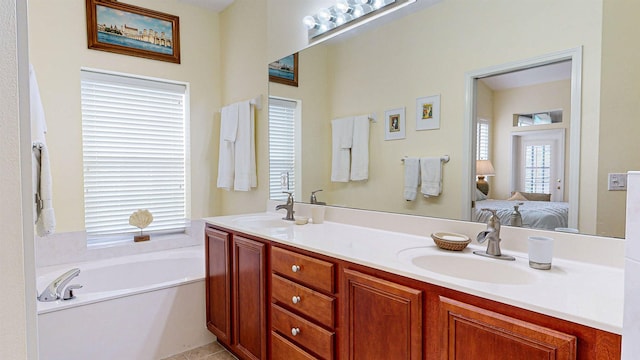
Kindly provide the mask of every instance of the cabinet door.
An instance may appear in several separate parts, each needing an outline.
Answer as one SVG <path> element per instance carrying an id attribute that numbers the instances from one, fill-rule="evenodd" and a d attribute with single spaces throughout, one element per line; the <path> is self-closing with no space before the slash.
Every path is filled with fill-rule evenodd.
<path id="1" fill-rule="evenodd" d="M 351 270 L 345 269 L 343 272 L 344 300 L 342 324 L 346 327 L 343 338 L 342 359 L 365 359 L 369 360 L 382 359 L 406 359 L 417 360 L 422 358 L 422 324 L 423 318 L 422 291 Z"/>
<path id="2" fill-rule="evenodd" d="M 440 316 L 442 341 L 441 360 L 477 360 L 521 359 L 534 360 L 540 359 L 571 360 L 576 359 L 576 337 L 550 329 L 506 316 L 444 297 L 440 297 Z"/>
<path id="3" fill-rule="evenodd" d="M 206 275 L 207 279 L 206 284 L 206 306 L 207 327 L 218 339 L 221 342 L 229 345 L 231 340 L 231 284 L 230 247 L 230 234 L 210 228 L 206 228 Z"/>
<path id="4" fill-rule="evenodd" d="M 233 271 L 234 327 L 234 336 L 235 348 L 241 357 L 248 359 L 267 359 L 267 354 L 266 348 L 268 331 L 266 321 L 266 244 L 241 237 L 235 235 L 233 245 Z"/>

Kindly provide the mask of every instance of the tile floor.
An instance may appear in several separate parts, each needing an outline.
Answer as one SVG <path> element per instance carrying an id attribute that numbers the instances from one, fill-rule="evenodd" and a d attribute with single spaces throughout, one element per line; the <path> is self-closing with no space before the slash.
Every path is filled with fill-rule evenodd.
<path id="1" fill-rule="evenodd" d="M 208 344 L 164 359 L 165 360 L 236 360 L 238 359 L 226 350 L 226 349 L 216 342 Z"/>

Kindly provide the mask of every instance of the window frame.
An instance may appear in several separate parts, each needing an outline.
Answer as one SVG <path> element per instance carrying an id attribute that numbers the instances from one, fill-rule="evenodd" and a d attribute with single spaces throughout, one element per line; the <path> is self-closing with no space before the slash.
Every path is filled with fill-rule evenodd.
<path id="1" fill-rule="evenodd" d="M 124 73 L 91 68 L 81 67 L 80 77 L 82 84 L 86 79 L 101 80 L 110 78 L 116 84 L 123 85 L 132 84 L 136 86 L 143 84 L 151 88 L 164 90 L 178 88 L 183 97 L 182 111 L 183 151 L 184 156 L 183 163 L 184 172 L 183 176 L 184 212 L 184 224 L 173 229 L 165 230 L 145 231 L 145 234 L 162 235 L 169 235 L 188 234 L 190 230 L 191 206 L 191 167 L 190 144 L 190 83 L 134 74 Z M 115 234 L 94 234 L 87 232 L 87 242 L 88 246 L 107 245 L 131 240 L 133 234 L 139 231 L 132 226 L 132 231 L 126 231 Z M 83 194 L 87 191 L 84 178 L 85 169 L 84 150 L 85 137 L 83 132 L 82 136 L 83 148 Z M 83 214 L 86 220 L 86 201 L 83 196 Z M 84 112 L 81 107 L 82 128 L 84 128 Z M 81 90 L 80 102 L 82 107 L 84 103 L 83 95 Z"/>

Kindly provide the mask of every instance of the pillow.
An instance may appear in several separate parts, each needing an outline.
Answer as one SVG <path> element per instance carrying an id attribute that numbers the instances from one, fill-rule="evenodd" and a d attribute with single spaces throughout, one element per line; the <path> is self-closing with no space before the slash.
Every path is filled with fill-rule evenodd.
<path id="1" fill-rule="evenodd" d="M 486 200 L 488 197 L 483 192 L 476 188 L 476 193 L 475 200 L 478 201 Z"/>
<path id="2" fill-rule="evenodd" d="M 533 201 L 544 201 L 549 202 L 551 194 L 537 193 L 528 193 L 524 192 L 526 193 L 522 193 L 528 200 Z"/>
<path id="3" fill-rule="evenodd" d="M 538 193 L 518 192 L 514 192 L 516 191 L 512 192 L 512 197 L 506 200 L 510 200 L 533 201 L 550 201 L 550 198 L 551 194 Z"/>
<path id="4" fill-rule="evenodd" d="M 511 201 L 527 201 L 530 200 L 526 198 L 522 193 L 518 192 L 513 192 L 511 197 L 506 200 Z"/>

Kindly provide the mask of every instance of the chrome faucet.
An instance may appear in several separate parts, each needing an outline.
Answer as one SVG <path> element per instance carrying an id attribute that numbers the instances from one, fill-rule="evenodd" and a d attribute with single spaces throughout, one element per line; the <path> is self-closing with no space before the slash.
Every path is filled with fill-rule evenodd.
<path id="1" fill-rule="evenodd" d="M 286 204 L 281 204 L 276 206 L 276 210 L 286 209 L 287 212 L 285 217 L 282 218 L 285 220 L 294 221 L 295 219 L 293 215 L 295 211 L 293 210 L 294 204 L 293 192 L 288 192 L 284 191 L 282 192 L 288 194 L 288 198 Z"/>
<path id="2" fill-rule="evenodd" d="M 51 282 L 42 292 L 37 298 L 40 301 L 44 302 L 48 302 L 55 301 L 60 299 L 64 300 L 68 300 L 73 298 L 73 290 L 82 287 L 81 285 L 71 285 L 65 290 L 65 286 L 74 278 L 80 274 L 80 268 L 75 268 L 66 272 Z M 64 289 L 65 296 L 62 295 Z"/>
<path id="3" fill-rule="evenodd" d="M 316 193 L 324 190 L 320 189 L 319 189 L 311 192 L 310 203 L 313 204 L 322 205 L 326 205 L 326 203 L 324 202 L 318 202 L 317 200 Z"/>
<path id="4" fill-rule="evenodd" d="M 492 213 L 487 223 L 487 230 L 480 232 L 477 236 L 476 240 L 481 244 L 487 241 L 487 248 L 485 252 L 480 250 L 472 252 L 475 253 L 473 254 L 494 258 L 506 260 L 515 260 L 514 256 L 504 255 L 502 254 L 500 248 L 500 231 L 501 225 L 495 209 L 486 209 L 486 208 L 481 211 L 488 211 Z"/>

